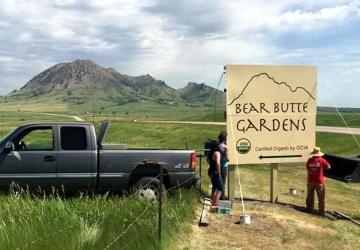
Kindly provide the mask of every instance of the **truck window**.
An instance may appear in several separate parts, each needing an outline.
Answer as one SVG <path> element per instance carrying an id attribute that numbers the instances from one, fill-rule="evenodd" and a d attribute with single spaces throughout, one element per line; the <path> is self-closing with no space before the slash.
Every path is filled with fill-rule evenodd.
<path id="1" fill-rule="evenodd" d="M 62 127 L 61 130 L 61 146 L 62 150 L 86 150 L 87 148 L 87 141 L 86 132 L 85 128 L 81 127 Z"/>
<path id="2" fill-rule="evenodd" d="M 23 133 L 16 138 L 15 138 L 14 142 L 15 150 L 24 151 L 50 151 L 54 150 L 54 139 L 53 132 L 52 128 L 35 128 L 37 129 L 32 129 L 24 131 Z"/>

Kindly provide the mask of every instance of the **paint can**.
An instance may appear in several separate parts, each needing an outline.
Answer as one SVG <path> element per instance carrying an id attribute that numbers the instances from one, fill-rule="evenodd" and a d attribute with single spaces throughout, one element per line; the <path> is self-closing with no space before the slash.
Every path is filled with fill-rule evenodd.
<path id="1" fill-rule="evenodd" d="M 240 216 L 239 223 L 242 224 L 250 224 L 251 222 L 250 216 L 245 214 L 241 215 Z"/>
<path id="2" fill-rule="evenodd" d="M 293 195 L 296 195 L 297 191 L 295 187 L 291 187 L 290 189 L 289 187 L 289 193 Z"/>

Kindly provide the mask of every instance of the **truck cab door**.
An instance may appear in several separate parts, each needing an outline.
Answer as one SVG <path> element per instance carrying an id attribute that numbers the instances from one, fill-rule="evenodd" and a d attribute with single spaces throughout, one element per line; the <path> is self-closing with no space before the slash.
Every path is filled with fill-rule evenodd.
<path id="1" fill-rule="evenodd" d="M 95 147 L 95 142 L 91 135 L 90 127 L 79 125 L 80 126 L 72 125 L 65 125 L 59 127 L 60 142 L 58 155 L 57 172 L 57 183 L 59 187 L 64 188 L 65 192 L 69 191 L 90 190 L 94 188 L 96 184 L 97 168 L 97 151 Z"/>
<path id="2" fill-rule="evenodd" d="M 16 136 L 7 142 L 8 145 L 14 145 L 10 150 L 8 147 L 7 152 L 1 152 L 0 157 L 0 186 L 6 190 L 13 182 L 24 188 L 36 189 L 39 188 L 47 190 L 56 185 L 56 176 L 57 154 L 54 147 L 54 130 L 52 126 L 45 126 L 43 127 L 32 127 L 26 128 L 15 135 Z"/>

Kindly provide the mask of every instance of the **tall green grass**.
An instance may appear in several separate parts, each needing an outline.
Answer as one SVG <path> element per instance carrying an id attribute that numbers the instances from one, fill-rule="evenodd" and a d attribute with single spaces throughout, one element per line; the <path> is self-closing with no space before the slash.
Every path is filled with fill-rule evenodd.
<path id="1" fill-rule="evenodd" d="M 37 197 L 25 192 L 19 194 L 14 192 L 9 195 L 0 195 L 0 249 L 102 249 L 106 248 L 111 249 L 167 249 L 171 241 L 175 239 L 177 234 L 187 232 L 188 228 L 181 223 L 193 218 L 193 209 L 196 193 L 190 190 L 182 190 L 177 192 L 164 201 L 163 209 L 162 238 L 162 245 L 157 241 L 157 223 L 158 207 L 157 203 L 135 198 L 130 199 L 122 197 L 102 195 L 83 195 L 79 197 L 65 198 L 55 195 Z"/>

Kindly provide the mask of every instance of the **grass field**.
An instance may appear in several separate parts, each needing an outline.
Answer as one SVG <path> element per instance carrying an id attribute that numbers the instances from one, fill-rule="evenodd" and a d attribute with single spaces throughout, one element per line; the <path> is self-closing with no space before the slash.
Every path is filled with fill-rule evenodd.
<path id="1" fill-rule="evenodd" d="M 85 115 L 90 113 L 114 115 L 136 118 L 137 117 L 155 119 L 166 119 L 170 117 L 177 120 L 184 119 L 192 119 L 200 114 L 210 114 L 214 112 L 214 104 L 210 103 L 193 103 L 165 101 L 156 97 L 135 102 L 125 103 L 120 105 L 105 96 L 92 96 L 91 99 L 87 95 L 81 96 L 82 101 L 80 103 L 64 102 L 63 98 L 67 98 L 66 95 L 53 95 L 39 97 L 28 99 L 10 99 L 0 98 L 0 112 L 14 112 L 18 111 L 27 112 L 38 112 L 71 113 Z M 217 107 L 220 111 L 220 102 L 218 102 Z"/>
<path id="2" fill-rule="evenodd" d="M 124 104 L 119 106 L 109 104 L 105 102 L 98 101 L 94 104 L 90 103 L 83 105 L 72 106 L 62 102 L 56 101 L 55 97 L 44 97 L 36 99 L 7 102 L 4 99 L 0 100 L 0 112 L 5 113 L 13 113 L 20 112 L 26 116 L 25 112 L 48 112 L 72 114 L 84 117 L 90 116 L 94 110 L 97 116 L 107 116 L 116 117 L 122 119 L 138 119 L 161 120 L 180 120 L 203 121 L 212 121 L 225 122 L 224 111 L 224 107 L 219 106 L 215 108 L 213 105 L 202 106 L 198 104 L 190 104 L 168 105 L 149 100 L 145 100 L 141 102 Z M 318 112 L 317 119 L 317 125 L 321 126 L 350 127 L 360 127 L 360 113 L 356 112 L 347 112 L 341 111 L 340 114 L 336 112 Z"/>
<path id="3" fill-rule="evenodd" d="M 63 121 L 67 122 L 74 121 L 74 119 L 70 117 L 58 116 L 28 112 L 14 111 L 16 112 L 0 112 L 0 137 L 2 137 L 13 129 L 22 124 L 29 123 L 42 122 Z"/>
<path id="4" fill-rule="evenodd" d="M 184 149 L 187 147 L 190 149 L 203 149 L 203 143 L 207 138 L 216 139 L 219 130 L 219 126 L 207 126 L 190 124 L 186 125 L 172 124 L 150 123 L 122 121 L 123 122 L 113 122 L 108 132 L 108 136 L 104 143 L 113 143 L 120 142 L 128 144 L 131 147 L 141 147 L 164 148 L 179 148 Z"/>
<path id="5" fill-rule="evenodd" d="M 101 196 L 91 197 L 87 195 L 64 199 L 57 196 L 49 197 L 31 197 L 26 194 L 20 196 L 14 193 L 10 195 L 0 195 L 0 249 L 79 249 L 103 249 L 119 237 L 109 249 L 159 249 L 160 247 L 156 240 L 156 206 L 134 199 L 126 200 L 126 198 Z M 322 248 L 327 243 L 330 249 L 352 249 L 360 244 L 360 229 L 349 222 L 336 222 L 277 206 L 266 206 L 246 201 L 245 209 L 257 219 L 265 217 L 272 221 L 276 220 L 280 229 L 278 236 L 267 237 L 267 232 L 261 232 L 256 236 L 261 243 L 270 239 L 277 244 L 267 249 L 285 248 L 290 249 L 311 249 Z M 118 115 L 114 120 L 106 138 L 106 143 L 125 143 L 132 147 L 179 148 L 202 149 L 204 140 L 208 138 L 215 139 L 219 131 L 226 128 L 221 126 L 215 126 L 149 123 L 135 121 Z M 181 237 L 187 239 L 195 233 L 191 226 L 195 205 L 195 194 L 182 191 L 169 198 L 166 203 L 163 249 L 171 249 Z M 303 164 L 284 164 L 279 166 L 279 201 L 299 207 L 304 207 L 306 176 Z M 349 184 L 327 179 L 327 210 L 342 212 L 358 219 L 360 218 L 360 184 Z M 269 200 L 269 166 L 261 165 L 244 165 L 239 168 L 244 197 L 257 200 Z M 352 137 L 348 135 L 317 133 L 317 143 L 325 152 L 343 155 L 360 154 L 360 150 Z M 3 113 L 4 120 L 1 131 L 5 133 L 19 124 L 38 121 L 69 121 L 71 118 L 16 112 Z M 209 181 L 205 173 L 207 169 L 204 163 L 202 188 L 206 193 L 209 189 Z M 311 225 L 306 231 L 301 226 L 285 227 L 288 220 Z M 143 218 L 128 231 L 122 234 L 126 229 L 144 211 Z M 295 186 L 298 192 L 296 196 L 289 195 L 290 186 Z M 96 124 L 107 116 L 95 117 Z M 359 126 L 359 121 L 354 118 L 353 126 Z M 265 229 L 271 230 L 270 225 L 264 225 Z M 236 197 L 241 195 L 236 187 Z M 242 211 L 234 209 L 234 214 Z M 240 235 L 246 235 L 246 230 Z M 93 119 L 89 115 L 88 120 Z"/>
<path id="6" fill-rule="evenodd" d="M 359 128 L 360 126 L 360 113 L 341 113 L 341 117 L 338 113 L 318 113 L 317 120 L 317 125 L 324 126 L 344 127 L 348 126 L 349 127 Z"/>
<path id="7" fill-rule="evenodd" d="M 18 111 L 39 112 L 68 112 L 70 111 L 70 107 L 66 103 L 62 103 L 55 100 L 54 99 L 45 97 L 46 98 L 39 98 L 29 101 L 25 99 L 23 100 L 11 100 L 9 103 L 6 99 L 2 98 L 0 100 L 0 111 L 5 112 L 10 112 L 8 111 L 14 112 Z"/>

